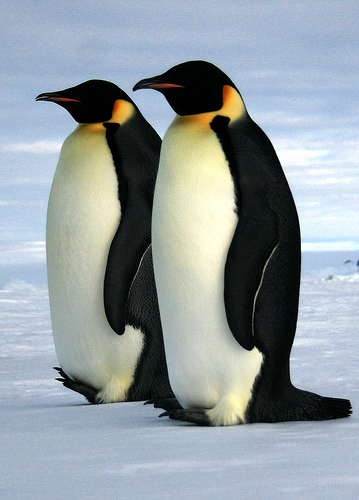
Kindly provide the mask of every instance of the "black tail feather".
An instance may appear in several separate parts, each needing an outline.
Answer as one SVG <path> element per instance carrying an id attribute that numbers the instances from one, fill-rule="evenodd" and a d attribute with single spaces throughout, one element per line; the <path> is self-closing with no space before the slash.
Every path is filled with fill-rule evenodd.
<path id="1" fill-rule="evenodd" d="M 349 417 L 352 412 L 352 407 L 349 400 L 329 397 L 320 396 L 312 393 L 307 393 L 308 403 L 307 405 L 303 405 L 302 411 L 304 417 L 307 416 L 306 420 L 326 420 Z"/>
<path id="2" fill-rule="evenodd" d="M 253 399 L 248 409 L 247 416 L 248 422 L 269 422 L 292 421 L 316 421 L 336 419 L 349 417 L 352 413 L 352 407 L 350 401 L 346 399 L 327 397 L 306 391 L 301 390 L 292 386 L 276 396 L 271 398 L 268 394 L 261 398 L 258 393 Z"/>

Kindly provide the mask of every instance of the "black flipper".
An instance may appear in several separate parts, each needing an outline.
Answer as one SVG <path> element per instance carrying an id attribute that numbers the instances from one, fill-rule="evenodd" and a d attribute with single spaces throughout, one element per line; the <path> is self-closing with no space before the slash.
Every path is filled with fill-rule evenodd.
<path id="1" fill-rule="evenodd" d="M 238 224 L 228 252 L 225 269 L 225 283 L 224 296 L 228 324 L 234 336 L 243 348 L 250 350 L 255 346 L 253 323 L 255 302 L 265 268 L 270 257 L 278 244 L 279 239 L 277 215 L 270 207 L 265 195 L 265 180 L 262 173 L 266 168 L 266 155 L 260 151 L 251 151 L 245 140 L 237 129 L 232 130 L 228 127 L 229 121 L 228 117 L 218 116 L 211 122 L 211 127 L 217 135 L 227 159 L 234 183 L 238 220 Z"/>
<path id="2" fill-rule="evenodd" d="M 224 293 L 226 312 L 228 324 L 234 336 L 244 349 L 251 350 L 255 345 L 253 320 L 254 316 L 255 302 L 265 268 L 268 261 L 275 250 L 278 240 L 277 226 L 275 214 L 269 212 L 263 212 L 259 218 L 241 216 L 230 247 L 228 253 L 225 268 L 225 286 Z"/>
<path id="3" fill-rule="evenodd" d="M 104 284 L 104 300 L 106 316 L 113 330 L 120 335 L 124 333 L 126 322 L 126 303 L 131 284 L 136 274 L 143 256 L 151 241 L 150 233 L 153 192 L 158 163 L 161 141 L 153 129 L 146 123 L 141 122 L 135 135 L 130 121 L 138 118 L 132 118 L 128 123 L 122 126 L 116 123 L 105 123 L 106 131 L 106 136 L 113 158 L 119 183 L 119 197 L 121 205 L 121 222 L 112 242 L 109 252 Z M 139 132 L 140 125 L 147 140 L 143 140 Z"/>

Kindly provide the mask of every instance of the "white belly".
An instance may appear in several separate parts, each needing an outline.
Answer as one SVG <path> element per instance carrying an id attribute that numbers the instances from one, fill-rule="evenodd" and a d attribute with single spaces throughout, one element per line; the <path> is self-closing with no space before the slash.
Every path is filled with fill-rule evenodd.
<path id="1" fill-rule="evenodd" d="M 121 217 L 121 209 L 117 194 L 118 184 L 111 154 L 106 141 L 104 132 L 89 132 L 81 125 L 66 140 L 63 146 L 52 186 L 48 207 L 46 245 L 50 304 L 55 347 L 60 364 L 67 374 L 98 389 L 102 389 L 107 385 L 112 387 L 110 391 L 119 393 L 113 398 L 121 400 L 132 382 L 135 368 L 143 346 L 143 335 L 128 325 L 123 336 L 116 335 L 108 324 L 105 314 L 103 300 L 103 283 L 109 248 Z"/>
<path id="2" fill-rule="evenodd" d="M 170 380 L 175 394 L 184 407 L 196 407 L 213 408 L 217 405 L 228 405 L 229 398 L 234 405 L 236 414 L 244 421 L 244 412 L 250 398 L 254 379 L 258 375 L 262 361 L 261 355 L 256 348 L 249 352 L 241 348 L 229 329 L 226 318 L 224 299 L 224 271 L 227 254 L 238 220 L 235 212 L 234 187 L 228 165 L 215 135 L 209 128 L 178 125 L 176 120 L 167 132 L 162 145 L 160 165 L 155 192 L 153 215 L 153 251 L 155 272 Z"/>

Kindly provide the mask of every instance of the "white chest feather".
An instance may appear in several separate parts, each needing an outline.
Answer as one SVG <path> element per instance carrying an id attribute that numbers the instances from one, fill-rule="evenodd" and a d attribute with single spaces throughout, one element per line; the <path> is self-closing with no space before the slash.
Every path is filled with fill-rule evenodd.
<path id="1" fill-rule="evenodd" d="M 53 182 L 48 207 L 46 244 L 50 303 L 55 345 L 60 364 L 67 374 L 100 389 L 114 376 L 122 377 L 125 387 L 131 383 L 134 369 L 142 347 L 142 334 L 128 327 L 124 335 L 120 337 L 115 334 L 109 326 L 104 312 L 103 295 L 103 283 L 109 248 L 121 218 L 121 209 L 118 197 L 118 183 L 111 154 L 106 141 L 104 129 L 94 130 L 90 125 L 78 127 L 66 140 L 63 146 Z"/>
<path id="2" fill-rule="evenodd" d="M 237 343 L 228 327 L 223 296 L 224 286 L 224 269 L 228 251 L 238 220 L 235 209 L 234 185 L 227 161 L 214 132 L 207 126 L 177 118 L 168 130 L 163 141 L 159 171 L 156 184 L 153 214 L 153 246 L 154 264 L 170 379 L 175 394 L 185 407 L 198 406 L 213 408 L 223 399 L 233 395 L 239 399 L 237 414 L 243 419 L 253 382 L 259 371 L 262 358 L 256 349 L 250 352 L 246 351 Z"/>

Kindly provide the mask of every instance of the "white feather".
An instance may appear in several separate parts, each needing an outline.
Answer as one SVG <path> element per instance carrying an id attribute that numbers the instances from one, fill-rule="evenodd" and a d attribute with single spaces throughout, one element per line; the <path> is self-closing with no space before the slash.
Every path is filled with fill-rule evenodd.
<path id="1" fill-rule="evenodd" d="M 234 187 L 228 164 L 215 134 L 207 124 L 184 118 L 177 117 L 166 133 L 162 146 L 160 164 L 155 192 L 153 214 L 153 247 L 154 265 L 170 380 L 175 394 L 184 407 L 202 407 L 211 409 L 208 413 L 212 422 L 218 425 L 228 425 L 245 421 L 245 411 L 249 402 L 254 381 L 259 372 L 263 359 L 258 350 L 247 351 L 242 348 L 233 336 L 227 324 L 224 300 L 224 270 L 227 254 L 238 220 L 235 211 Z"/>
<path id="2" fill-rule="evenodd" d="M 123 400 L 132 381 L 135 368 L 143 347 L 143 336 L 141 332 L 127 325 L 124 335 L 119 336 L 110 328 L 105 315 L 103 300 L 103 283 L 109 248 L 121 217 L 121 209 L 117 194 L 118 184 L 111 153 L 107 145 L 104 126 L 80 125 L 64 142 L 54 178 L 49 201 L 47 223 L 47 258 L 50 304 L 55 346 L 59 362 L 64 371 L 70 376 L 101 391 L 98 397 L 106 402 Z"/>

